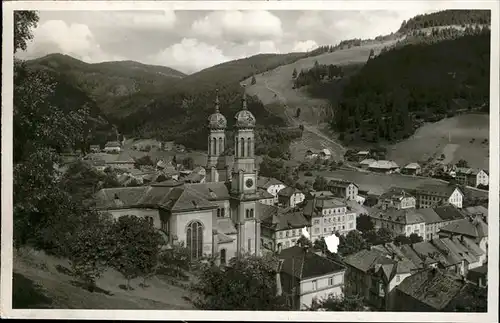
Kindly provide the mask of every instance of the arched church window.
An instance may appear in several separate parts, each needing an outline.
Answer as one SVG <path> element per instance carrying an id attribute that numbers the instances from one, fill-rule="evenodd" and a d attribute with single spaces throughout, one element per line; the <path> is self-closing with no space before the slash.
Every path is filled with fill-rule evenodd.
<path id="1" fill-rule="evenodd" d="M 251 138 L 247 138 L 247 156 L 250 157 L 251 155 Z"/>
<path id="2" fill-rule="evenodd" d="M 222 138 L 219 138 L 219 153 L 222 153 L 224 149 L 223 150 L 223 145 Z"/>
<path id="3" fill-rule="evenodd" d="M 246 215 L 245 213 L 246 218 L 249 218 L 250 216 L 250 210 L 248 209 L 246 209 Z"/>
<path id="4" fill-rule="evenodd" d="M 250 218 L 253 218 L 254 216 L 254 209 L 250 209 Z"/>
<path id="5" fill-rule="evenodd" d="M 239 147 L 239 139 L 237 138 L 235 138 L 235 147 L 234 154 L 236 157 L 239 151 L 238 149 Z"/>
<path id="6" fill-rule="evenodd" d="M 212 147 L 212 154 L 215 155 L 217 154 L 216 151 L 217 142 L 216 144 L 216 138 L 213 138 Z"/>
<path id="7" fill-rule="evenodd" d="M 221 217 L 221 209 L 219 209 L 221 208 L 217 209 L 217 217 Z"/>
<path id="8" fill-rule="evenodd" d="M 197 259 L 201 257 L 203 253 L 203 225 L 198 221 L 193 221 L 188 224 L 186 232 L 186 246 L 189 251 L 191 259 Z"/>
<path id="9" fill-rule="evenodd" d="M 245 142 L 244 138 L 241 138 L 241 157 L 244 157 L 245 153 Z"/>
<path id="10" fill-rule="evenodd" d="M 208 141 L 208 153 L 210 156 L 212 151 L 211 144 L 211 139 L 209 136 Z"/>

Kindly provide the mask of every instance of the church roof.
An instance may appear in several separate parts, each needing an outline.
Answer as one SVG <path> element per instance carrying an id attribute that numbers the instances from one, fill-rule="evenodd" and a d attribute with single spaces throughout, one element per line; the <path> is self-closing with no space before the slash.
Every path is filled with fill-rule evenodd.
<path id="1" fill-rule="evenodd" d="M 219 109 L 219 105 L 218 90 L 216 90 L 215 109 L 215 113 L 211 114 L 208 119 L 208 127 L 211 129 L 218 129 L 222 130 L 226 128 L 227 126 L 227 121 L 225 117 L 220 113 Z"/>
<path id="2" fill-rule="evenodd" d="M 246 91 L 243 96 L 242 103 L 242 110 L 237 113 L 234 118 L 235 120 L 235 127 L 238 128 L 254 128 L 256 123 L 256 120 L 252 113 L 247 109 L 246 95 Z"/>

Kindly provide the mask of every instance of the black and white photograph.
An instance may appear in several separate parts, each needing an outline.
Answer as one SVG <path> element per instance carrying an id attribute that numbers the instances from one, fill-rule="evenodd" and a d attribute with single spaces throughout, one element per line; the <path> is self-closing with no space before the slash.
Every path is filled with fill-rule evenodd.
<path id="1" fill-rule="evenodd" d="M 492 1 L 273 1 L 152 1 L 44 1 L 4 3 L 2 102 L 2 241 L 1 315 L 6 318 L 69 318 L 265 320 L 460 322 L 498 322 L 499 102 L 499 3 Z"/>

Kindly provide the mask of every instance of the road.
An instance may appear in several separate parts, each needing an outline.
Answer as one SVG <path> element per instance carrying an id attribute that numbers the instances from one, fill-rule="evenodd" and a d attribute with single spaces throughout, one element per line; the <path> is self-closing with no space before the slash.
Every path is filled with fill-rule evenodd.
<path id="1" fill-rule="evenodd" d="M 344 165 L 348 167 L 353 169 L 362 170 L 348 163 L 344 160 L 344 156 L 346 149 L 341 145 L 323 133 L 315 126 L 308 124 L 300 122 L 288 114 L 287 110 L 289 107 L 287 104 L 286 99 L 280 92 L 270 87 L 268 83 L 264 80 L 264 84 L 267 89 L 273 93 L 274 93 L 280 103 L 283 104 L 284 110 L 285 115 L 289 122 L 291 124 L 297 127 L 301 124 L 304 128 L 304 130 L 313 134 L 322 140 L 322 145 L 325 141 L 329 144 L 335 148 L 333 149 L 329 148 L 336 159 L 344 161 Z"/>

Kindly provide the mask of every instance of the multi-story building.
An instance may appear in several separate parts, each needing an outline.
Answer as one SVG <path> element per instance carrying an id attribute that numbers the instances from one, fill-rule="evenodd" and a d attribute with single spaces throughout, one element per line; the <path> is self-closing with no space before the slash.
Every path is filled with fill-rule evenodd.
<path id="1" fill-rule="evenodd" d="M 423 240 L 431 240 L 439 237 L 439 230 L 443 227 L 451 223 L 464 219 L 463 213 L 455 207 L 451 205 L 446 205 L 433 208 L 419 209 L 418 212 L 422 215 L 425 220 L 426 234 Z"/>
<path id="2" fill-rule="evenodd" d="M 331 180 L 328 184 L 328 189 L 337 197 L 346 198 L 344 199 L 351 200 L 356 200 L 356 199 L 358 195 L 358 191 L 359 187 L 354 183 L 349 181 L 340 180 L 336 179 L 337 180 Z"/>
<path id="3" fill-rule="evenodd" d="M 266 190 L 261 188 L 258 189 L 258 190 L 262 198 L 258 201 L 261 203 L 272 206 L 276 204 L 274 202 L 275 198 L 275 197 Z"/>
<path id="4" fill-rule="evenodd" d="M 417 209 L 412 209 L 408 208 L 404 209 L 395 209 L 391 208 L 385 210 L 375 209 L 368 215 L 371 217 L 376 228 L 386 228 L 392 232 L 395 236 L 402 235 L 410 236 L 412 233 L 416 234 L 424 239 L 426 237 L 425 222 L 425 218 L 419 213 Z"/>
<path id="5" fill-rule="evenodd" d="M 408 164 L 404 167 L 401 169 L 401 173 L 407 175 L 414 175 L 416 176 L 421 174 L 421 166 L 417 163 L 411 163 L 409 164 Z"/>
<path id="6" fill-rule="evenodd" d="M 489 172 L 486 170 L 469 168 L 457 167 L 455 173 L 455 178 L 458 183 L 462 185 L 476 187 L 480 185 L 485 186 L 489 186 Z"/>
<path id="7" fill-rule="evenodd" d="M 301 211 L 287 210 L 281 209 L 275 206 L 260 204 L 258 206 L 258 211 L 261 217 L 261 243 L 263 251 L 274 252 L 278 252 L 286 248 L 294 246 L 301 235 L 302 229 L 306 228 L 306 230 L 310 233 L 311 224 Z"/>
<path id="8" fill-rule="evenodd" d="M 278 202 L 279 206 L 284 207 L 290 207 L 292 208 L 301 203 L 305 200 L 305 195 L 303 192 L 296 188 L 291 187 L 287 187 L 282 189 L 278 192 Z"/>
<path id="9" fill-rule="evenodd" d="M 313 241 L 336 232 L 343 234 L 356 229 L 356 212 L 351 210 L 343 200 L 337 198 L 325 196 L 317 196 L 307 201 L 303 211 L 305 216 L 311 221 L 311 240 Z"/>
<path id="10" fill-rule="evenodd" d="M 384 193 L 379 197 L 379 202 L 380 206 L 384 209 L 391 208 L 399 209 L 416 208 L 416 201 L 415 197 L 409 194 L 406 190 L 398 188 L 393 187 Z"/>
<path id="11" fill-rule="evenodd" d="M 417 208 L 429 208 L 437 206 L 443 204 L 452 204 L 458 208 L 462 208 L 464 196 L 463 192 L 457 187 L 452 185 L 445 186 L 443 185 L 422 185 L 417 188 L 414 193 L 417 200 Z"/>
<path id="12" fill-rule="evenodd" d="M 295 246 L 290 248 L 282 250 L 278 256 L 281 268 L 279 268 L 281 289 L 289 304 L 295 310 L 303 310 L 312 305 L 313 299 L 320 300 L 332 296 L 342 296 L 344 283 L 345 267 L 341 264 L 322 256 L 316 254 L 305 248 L 299 246 Z"/>

